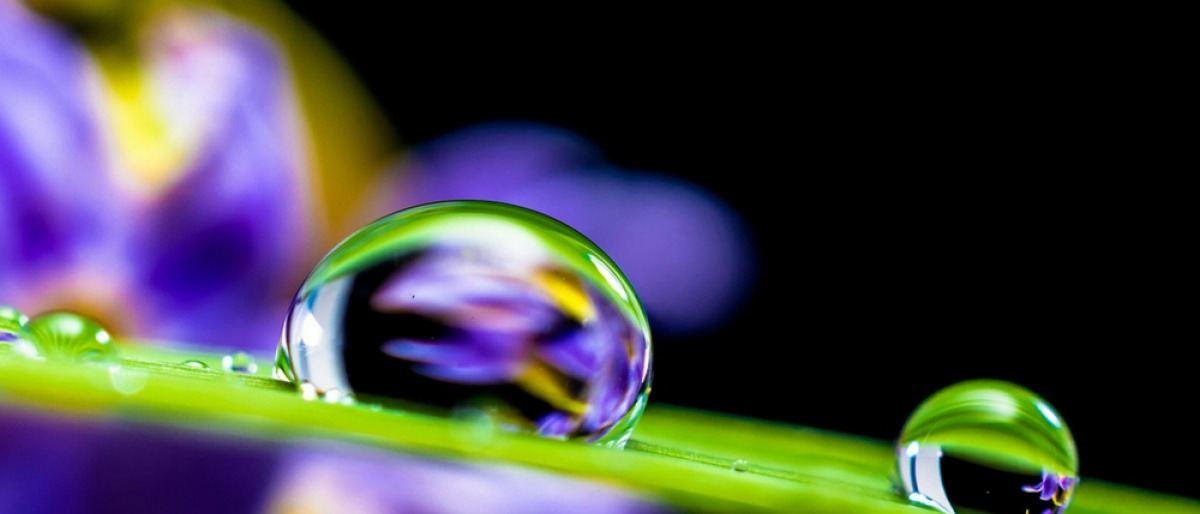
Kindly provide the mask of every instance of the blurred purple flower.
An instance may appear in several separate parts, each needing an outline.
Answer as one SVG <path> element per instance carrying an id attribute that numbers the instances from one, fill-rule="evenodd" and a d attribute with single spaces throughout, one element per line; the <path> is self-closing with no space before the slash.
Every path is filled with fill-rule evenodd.
<path id="1" fill-rule="evenodd" d="M 629 411 L 641 389 L 647 351 L 645 337 L 602 294 L 535 252 L 522 259 L 512 255 L 496 256 L 486 248 L 447 243 L 425 250 L 387 279 L 370 301 L 376 311 L 417 315 L 447 328 L 447 334 L 432 341 L 425 337 L 399 335 L 382 346 L 384 354 L 415 363 L 414 371 L 436 380 L 475 385 L 517 384 L 556 408 L 535 421 L 537 434 L 560 437 L 578 434 L 604 435 Z M 576 393 L 570 383 L 583 385 Z"/>
<path id="2" fill-rule="evenodd" d="M 156 144 L 132 145 L 112 95 L 121 95 L 81 43 L 62 28 L 28 11 L 14 0 L 0 0 L 0 301 L 32 314 L 67 307 L 97 316 L 122 336 L 228 346 L 240 344 L 265 350 L 274 344 L 289 299 L 311 260 L 311 206 L 307 173 L 287 69 L 272 42 L 252 29 L 216 12 L 177 9 L 162 17 L 139 48 L 145 71 L 139 86 L 163 129 Z"/>
<path id="3" fill-rule="evenodd" d="M 392 209 L 438 200 L 473 199 L 502 201 L 528 207 L 559 219 L 586 235 L 609 254 L 629 278 L 647 309 L 654 329 L 665 333 L 688 334 L 717 327 L 730 315 L 741 300 L 750 279 L 752 258 L 748 237 L 737 214 L 719 198 L 692 183 L 661 174 L 623 170 L 606 163 L 598 149 L 578 135 L 559 128 L 535 123 L 499 122 L 470 127 L 418 147 L 406 159 L 397 164 L 399 182 L 382 202 Z"/>
<path id="4" fill-rule="evenodd" d="M 96 317 L 118 337 L 236 347 L 266 352 L 274 345 L 295 289 L 332 235 L 313 186 L 304 123 L 296 105 L 293 78 L 276 43 L 264 33 L 219 11 L 167 6 L 138 42 L 136 69 L 115 74 L 64 27 L 30 11 L 17 0 L 0 0 L 0 301 L 33 315 L 53 309 L 71 309 Z M 419 203 L 447 199 L 499 200 L 539 210 L 580 230 L 613 257 L 637 289 L 656 332 L 686 334 L 717 327 L 741 301 L 751 270 L 748 240 L 735 213 L 715 196 L 686 181 L 659 174 L 616 169 L 576 134 L 545 125 L 496 123 L 464 130 L 415 149 L 387 175 L 399 182 L 381 201 L 364 206 L 358 218 L 369 219 Z M 325 211 L 349 209 L 325 204 Z"/>

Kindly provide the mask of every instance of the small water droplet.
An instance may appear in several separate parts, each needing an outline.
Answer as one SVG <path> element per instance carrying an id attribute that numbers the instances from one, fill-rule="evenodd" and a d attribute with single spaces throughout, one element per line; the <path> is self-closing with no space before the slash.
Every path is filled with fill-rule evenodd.
<path id="1" fill-rule="evenodd" d="M 745 472 L 749 470 L 750 465 L 748 461 L 744 459 L 737 459 L 732 462 L 731 469 L 736 472 Z"/>
<path id="2" fill-rule="evenodd" d="M 318 398 L 318 393 L 315 385 L 311 382 L 305 381 L 300 385 L 300 389 L 303 399 L 308 400 L 314 400 Z"/>
<path id="3" fill-rule="evenodd" d="M 202 361 L 194 359 L 190 359 L 182 362 L 181 365 L 191 368 L 198 369 L 202 369 L 207 370 L 212 368 L 208 364 Z"/>
<path id="4" fill-rule="evenodd" d="M 306 400 L 320 400 L 326 403 L 340 404 L 345 405 L 352 405 L 356 403 L 353 395 L 339 389 L 322 390 L 314 383 L 310 381 L 305 381 L 300 384 L 299 388 L 302 398 Z"/>
<path id="5" fill-rule="evenodd" d="M 30 341 L 31 336 L 27 332 L 26 326 L 29 320 L 28 316 L 9 306 L 0 305 L 0 354 L 7 353 L 12 353 L 38 359 L 37 350 Z"/>
<path id="6" fill-rule="evenodd" d="M 0 304 L 0 341 L 10 341 L 16 338 L 18 333 L 22 331 L 30 318 L 14 308 Z"/>
<path id="7" fill-rule="evenodd" d="M 354 403 L 352 395 L 346 393 L 339 389 L 332 389 L 319 394 L 320 399 L 328 403 L 334 403 L 347 405 Z"/>
<path id="8" fill-rule="evenodd" d="M 52 311 L 31 318 L 25 326 L 37 358 L 113 365 L 119 361 L 119 353 L 110 335 L 99 323 L 87 317 L 68 311 Z"/>
<path id="9" fill-rule="evenodd" d="M 232 354 L 226 355 L 222 359 L 222 368 L 226 371 L 248 374 L 253 374 L 257 372 L 257 365 L 253 356 L 245 352 L 239 351 Z"/>
<path id="10" fill-rule="evenodd" d="M 124 369 L 120 366 L 113 366 L 109 368 L 110 382 L 113 389 L 121 394 L 130 395 L 134 394 L 142 390 L 145 386 L 149 378 L 149 374 L 144 371 L 136 369 Z"/>
<path id="11" fill-rule="evenodd" d="M 453 410 L 451 417 L 452 423 L 451 435 L 465 448 L 472 449 L 479 449 L 490 445 L 495 437 L 495 433 L 499 426 L 495 413 L 490 411 L 486 408 L 476 407 L 461 407 Z"/>
<path id="12" fill-rule="evenodd" d="M 406 209 L 380 219 L 351 235 L 322 259 L 300 287 L 284 324 L 272 376 L 298 384 L 312 382 L 314 392 L 338 390 L 363 402 L 380 403 L 391 409 L 450 417 L 460 406 L 485 404 L 498 412 L 497 428 L 555 439 L 574 439 L 612 447 L 624 446 L 644 408 L 650 385 L 651 345 L 648 319 L 627 278 L 599 247 L 571 227 L 540 213 L 508 204 L 478 201 L 435 202 Z"/>
<path id="13" fill-rule="evenodd" d="M 1072 435 L 1056 411 L 1038 395 L 1018 385 L 1003 381 L 982 379 L 961 382 L 940 390 L 921 403 L 909 418 L 896 442 L 898 488 L 912 501 L 951 514 L 959 509 L 1001 513 L 1022 512 L 1063 514 L 1079 480 L 1077 451 Z"/>

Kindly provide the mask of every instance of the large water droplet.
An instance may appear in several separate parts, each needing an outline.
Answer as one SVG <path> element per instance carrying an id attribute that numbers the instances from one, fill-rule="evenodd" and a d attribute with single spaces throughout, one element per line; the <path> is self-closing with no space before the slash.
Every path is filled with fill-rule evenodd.
<path id="1" fill-rule="evenodd" d="M 1010 382 L 980 379 L 956 383 L 937 392 L 920 404 L 907 421 L 896 443 L 899 487 L 909 499 L 947 513 L 980 511 L 997 514 L 1018 513 L 1063 514 L 1079 479 L 1077 452 L 1073 437 L 1057 411 L 1035 393 Z"/>
<path id="2" fill-rule="evenodd" d="M 65 311 L 53 311 L 36 316 L 28 321 L 25 327 L 30 336 L 38 357 L 47 359 L 109 364 L 118 363 L 119 355 L 117 348 L 108 332 L 96 321 L 76 313 Z"/>
<path id="3" fill-rule="evenodd" d="M 308 397 L 335 390 L 360 400 L 406 410 L 450 417 L 459 409 L 471 408 L 493 413 L 498 428 L 564 439 L 579 439 L 612 446 L 623 446 L 643 410 L 650 383 L 651 355 L 650 332 L 643 309 L 623 273 L 601 249 L 575 230 L 538 212 L 502 203 L 478 201 L 459 201 L 428 204 L 400 211 L 364 227 L 334 248 L 314 269 L 299 291 L 285 325 L 276 359 L 275 377 L 306 385 Z"/>

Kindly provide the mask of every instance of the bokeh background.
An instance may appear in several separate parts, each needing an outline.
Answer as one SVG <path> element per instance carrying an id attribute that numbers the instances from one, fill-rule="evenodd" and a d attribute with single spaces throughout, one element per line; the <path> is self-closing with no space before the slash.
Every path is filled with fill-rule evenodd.
<path id="1" fill-rule="evenodd" d="M 591 141 L 620 167 L 670 174 L 700 185 L 727 202 L 741 220 L 754 252 L 751 285 L 728 317 L 709 330 L 683 335 L 657 334 L 654 400 L 889 439 L 895 436 L 912 408 L 935 390 L 960 380 L 983 377 L 1008 379 L 1038 392 L 1059 409 L 1077 438 L 1083 475 L 1196 497 L 1191 468 L 1200 454 L 1191 415 L 1197 391 L 1195 360 L 1183 353 L 1197 338 L 1182 279 L 1192 273 L 1182 251 L 1190 230 L 1172 181 L 1161 181 L 1134 118 L 1138 99 L 1101 71 L 1114 53 L 1054 36 L 958 44 L 867 16 L 821 12 L 800 19 L 779 12 L 597 13 L 598 24 L 567 16 L 526 18 L 507 12 L 501 22 L 458 24 L 458 14 L 396 19 L 345 12 L 317 1 L 290 2 L 352 63 L 405 141 L 416 145 L 475 124 L 498 120 L 532 120 L 566 128 Z M 437 26 L 437 39 L 406 29 L 420 25 Z"/>
<path id="2" fill-rule="evenodd" d="M 700 267 L 694 289 L 656 293 L 679 299 L 651 313 L 657 354 L 651 400 L 891 440 L 917 403 L 943 386 L 968 378 L 1002 378 L 1028 386 L 1057 407 L 1077 437 L 1084 476 L 1196 497 L 1190 465 L 1199 457 L 1190 412 L 1195 402 L 1195 366 L 1183 351 L 1196 340 L 1180 279 L 1191 271 L 1180 251 L 1189 234 L 1169 185 L 1154 182 L 1139 166 L 1136 130 L 1122 124 L 1123 96 L 1070 64 L 1066 50 L 1020 50 L 1001 44 L 969 48 L 846 20 L 815 19 L 795 24 L 775 13 L 604 13 L 595 17 L 564 13 L 453 13 L 395 16 L 323 2 L 295 0 L 283 4 L 334 53 L 295 53 L 310 70 L 331 59 L 343 64 L 356 80 L 308 95 L 348 103 L 358 117 L 326 117 L 328 139 L 358 139 L 360 153 L 327 153 L 321 192 L 342 215 L 321 228 L 332 240 L 399 200 L 370 198 L 371 180 L 395 148 L 403 158 L 449 152 L 481 126 L 531 127 L 588 149 L 591 163 L 624 177 L 648 177 L 702 199 L 713 230 L 694 232 L 713 255 L 671 256 Z M 639 229 L 627 206 L 605 205 L 579 229 L 623 244 Z M 619 265 L 637 268 L 667 249 L 644 245 L 612 252 Z M 656 194 L 620 188 L 597 202 L 626 196 L 652 206 Z M 659 268 L 687 276 L 693 267 L 665 265 L 633 278 L 636 289 Z M 589 198 L 568 187 L 565 202 Z M 366 93 L 363 104 L 337 86 Z M 727 263 L 715 272 L 702 264 Z"/>

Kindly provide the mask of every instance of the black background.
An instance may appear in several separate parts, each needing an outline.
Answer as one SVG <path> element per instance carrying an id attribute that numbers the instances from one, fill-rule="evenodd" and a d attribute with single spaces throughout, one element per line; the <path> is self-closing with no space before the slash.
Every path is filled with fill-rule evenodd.
<path id="1" fill-rule="evenodd" d="M 1141 112 L 1155 109 L 1153 90 L 1136 85 L 1118 44 L 1108 48 L 1067 36 L 1029 42 L 1029 34 L 1013 30 L 971 40 L 971 25 L 948 35 L 842 18 L 793 20 L 780 13 L 661 16 L 627 13 L 610 18 L 551 13 L 382 16 L 321 2 L 295 1 L 290 3 L 338 48 L 367 84 L 407 144 L 416 145 L 472 123 L 500 120 L 537 120 L 573 130 L 601 147 L 615 165 L 684 176 L 714 191 L 738 210 L 750 228 L 757 256 L 755 284 L 734 318 L 719 329 L 696 337 L 657 337 L 653 401 L 694 407 L 887 439 L 895 438 L 910 411 L 927 395 L 958 380 L 983 377 L 1010 379 L 1039 393 L 1059 410 L 1077 438 L 1083 476 L 1196 497 L 1192 464 L 1196 461 L 1194 344 L 1192 268 L 1181 251 L 1196 232 L 1184 219 L 1181 187 L 1157 173 L 1169 170 Z"/>

